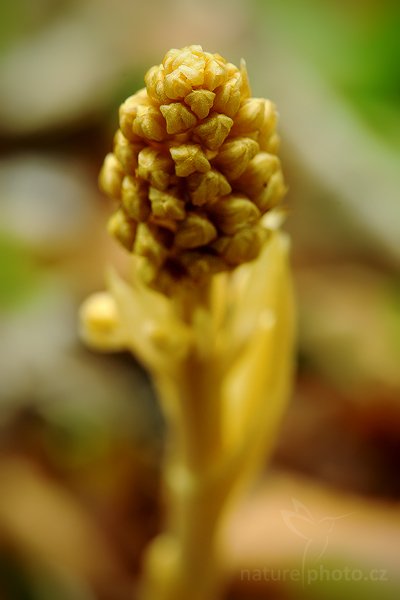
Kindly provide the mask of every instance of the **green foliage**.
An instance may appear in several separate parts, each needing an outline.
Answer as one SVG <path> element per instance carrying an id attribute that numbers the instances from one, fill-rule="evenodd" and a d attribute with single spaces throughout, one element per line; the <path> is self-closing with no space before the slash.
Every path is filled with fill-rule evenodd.
<path id="1" fill-rule="evenodd" d="M 355 2 L 341 3 L 325 0 L 283 0 L 279 2 L 259 2 L 267 24 L 269 16 L 276 20 L 280 35 L 284 35 L 304 60 L 314 65 L 325 79 L 348 101 L 353 105 L 368 126 L 400 150 L 400 35 L 400 3 L 387 0 L 380 2 Z"/>
<path id="2" fill-rule="evenodd" d="M 30 300 L 37 288 L 38 282 L 38 270 L 35 266 L 33 260 L 18 242 L 12 239 L 7 235 L 0 233 L 0 310 L 11 310 L 19 307 L 25 302 Z"/>

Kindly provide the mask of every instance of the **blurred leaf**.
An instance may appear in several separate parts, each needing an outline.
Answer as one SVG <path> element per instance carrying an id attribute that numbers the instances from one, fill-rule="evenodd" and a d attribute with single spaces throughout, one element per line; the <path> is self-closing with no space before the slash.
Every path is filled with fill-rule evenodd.
<path id="1" fill-rule="evenodd" d="M 38 280 L 38 272 L 34 264 L 32 259 L 19 243 L 12 239 L 8 236 L 0 233 L 0 310 L 8 310 L 17 308 L 23 303 L 30 300 L 37 288 Z"/>
<path id="2" fill-rule="evenodd" d="M 387 298 L 385 298 L 387 303 L 385 314 L 387 314 L 387 324 L 390 338 L 392 341 L 394 348 L 396 354 L 400 354 L 400 278 L 397 278 L 390 282 Z"/>
<path id="3" fill-rule="evenodd" d="M 267 19 L 272 14 L 279 24 L 279 32 L 287 35 L 304 58 L 314 64 L 331 83 L 358 111 L 366 123 L 390 143 L 400 149 L 400 67 L 400 3 L 388 0 L 381 2 L 357 3 L 353 2 L 345 3 L 311 0 L 284 0 L 280 2 L 260 3 Z"/>
<path id="4" fill-rule="evenodd" d="M 28 0 L 14 0 L 11 2 L 0 2 L 0 54 L 11 44 L 35 30 L 43 27 L 56 15 L 63 9 L 64 5 L 68 5 L 68 0 L 57 0 L 57 3 L 50 0 L 35 0 L 35 3 Z"/>

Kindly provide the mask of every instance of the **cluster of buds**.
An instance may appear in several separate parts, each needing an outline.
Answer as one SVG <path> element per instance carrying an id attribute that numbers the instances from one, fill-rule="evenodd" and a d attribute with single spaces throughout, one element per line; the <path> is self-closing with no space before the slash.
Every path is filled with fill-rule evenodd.
<path id="1" fill-rule="evenodd" d="M 279 141 L 276 131 L 277 114 L 272 101 L 251 97 L 244 61 L 239 69 L 219 55 L 205 52 L 198 45 L 168 51 L 160 65 L 152 67 L 145 76 L 146 87 L 127 99 L 120 107 L 120 127 L 115 136 L 113 152 L 106 156 L 100 175 L 100 185 L 107 195 L 118 201 L 118 208 L 109 221 L 109 231 L 131 252 L 142 257 L 142 277 L 149 284 L 165 292 L 175 280 L 200 281 L 217 272 L 227 270 L 257 257 L 267 234 L 260 221 L 262 215 L 277 205 L 286 191 L 279 159 L 276 154 Z"/>

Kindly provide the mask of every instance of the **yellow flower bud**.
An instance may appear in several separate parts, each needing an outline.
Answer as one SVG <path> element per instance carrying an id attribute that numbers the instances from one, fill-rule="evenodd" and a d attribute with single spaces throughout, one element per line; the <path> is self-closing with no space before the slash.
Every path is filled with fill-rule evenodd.
<path id="1" fill-rule="evenodd" d="M 255 259 L 258 255 L 264 241 L 267 235 L 267 231 L 259 226 L 257 227 L 250 227 L 242 228 L 232 236 L 222 237 L 217 240 L 213 245 L 216 251 L 225 259 L 227 263 L 233 266 Z"/>
<path id="2" fill-rule="evenodd" d="M 182 49 L 172 49 L 166 54 L 162 63 L 167 76 L 176 70 L 180 70 L 185 76 L 192 86 L 199 86 L 203 84 L 204 78 L 205 58 L 201 46 L 192 45 Z"/>
<path id="3" fill-rule="evenodd" d="M 143 143 L 130 142 L 123 134 L 121 130 L 118 130 L 114 138 L 114 155 L 116 156 L 123 168 L 124 172 L 133 175 L 138 165 L 138 154 L 144 148 Z"/>
<path id="4" fill-rule="evenodd" d="M 115 237 L 128 251 L 131 251 L 134 243 L 136 230 L 136 223 L 130 219 L 128 217 L 122 209 L 119 209 L 111 216 L 108 222 L 108 230 L 111 236 Z"/>
<path id="5" fill-rule="evenodd" d="M 210 211 L 214 221 L 220 231 L 227 235 L 232 235 L 240 229 L 244 227 L 248 227 L 258 222 L 261 216 L 259 209 L 252 201 L 245 197 L 237 194 L 233 194 L 222 199 L 211 206 Z"/>
<path id="6" fill-rule="evenodd" d="M 137 115 L 132 124 L 132 129 L 135 134 L 141 137 L 147 138 L 148 140 L 157 141 L 159 142 L 167 138 L 167 133 L 164 119 L 158 108 L 151 106 L 139 106 L 137 110 Z"/>
<path id="7" fill-rule="evenodd" d="M 248 164 L 258 151 L 259 147 L 257 142 L 247 137 L 229 139 L 223 144 L 215 161 L 221 170 L 228 179 L 233 180 L 237 179 L 244 172 L 248 165 Z"/>
<path id="8" fill-rule="evenodd" d="M 120 323 L 117 306 L 115 300 L 111 294 L 104 292 L 100 292 L 93 295 L 85 301 L 81 308 L 81 318 L 84 326 L 81 332 L 86 343 L 95 348 L 105 350 L 116 349 L 121 350 Z"/>
<path id="9" fill-rule="evenodd" d="M 283 179 L 283 175 L 280 169 L 271 176 L 267 185 L 259 195 L 253 199 L 257 205 L 262 213 L 263 213 L 277 205 L 282 199 L 286 193 L 287 189 Z"/>
<path id="10" fill-rule="evenodd" d="M 221 257 L 194 251 L 190 251 L 186 252 L 183 252 L 181 256 L 181 263 L 185 268 L 191 279 L 201 282 L 211 275 L 227 270 L 227 264 Z"/>
<path id="11" fill-rule="evenodd" d="M 265 142 L 264 147 L 265 151 L 266 151 L 272 154 L 276 154 L 279 150 L 280 144 L 280 138 L 278 134 L 277 133 L 273 133 L 269 138 L 267 142 Z"/>
<path id="12" fill-rule="evenodd" d="M 257 196 L 265 189 L 272 174 L 280 169 L 280 161 L 277 156 L 264 152 L 259 152 L 254 156 L 241 176 L 236 180 L 235 184 L 236 188 L 248 194 L 251 198 L 255 198 Z"/>
<path id="13" fill-rule="evenodd" d="M 147 181 L 153 186 L 161 190 L 165 190 L 171 182 L 171 176 L 173 172 L 173 162 L 168 155 L 151 147 L 146 147 L 138 154 L 138 162 L 137 175 Z"/>
<path id="14" fill-rule="evenodd" d="M 124 177 L 122 184 L 122 204 L 128 216 L 137 221 L 146 221 L 150 213 L 150 204 L 147 197 L 147 190 L 144 182 L 132 176 L 128 175 Z"/>
<path id="15" fill-rule="evenodd" d="M 219 148 L 225 140 L 231 130 L 233 123 L 232 119 L 225 115 L 213 113 L 212 115 L 207 118 L 193 130 L 194 135 L 198 138 L 202 144 L 211 150 L 215 150 Z"/>
<path id="16" fill-rule="evenodd" d="M 190 194 L 191 200 L 194 205 L 200 206 L 213 203 L 219 197 L 225 196 L 231 192 L 231 187 L 226 177 L 216 170 L 213 169 L 203 174 L 201 173 L 195 173 L 189 176 L 187 181 L 188 189 Z"/>
<path id="17" fill-rule="evenodd" d="M 186 104 L 190 107 L 192 111 L 199 119 L 203 119 L 207 117 L 213 105 L 215 94 L 211 91 L 201 89 L 203 90 L 194 90 L 186 96 L 184 100 Z"/>
<path id="18" fill-rule="evenodd" d="M 181 133 L 195 126 L 197 122 L 195 115 L 185 106 L 179 102 L 159 106 L 160 110 L 166 122 L 167 134 L 176 134 Z"/>
<path id="19" fill-rule="evenodd" d="M 205 216 L 191 212 L 180 225 L 175 237 L 175 242 L 178 247 L 187 249 L 196 248 L 207 245 L 210 242 L 217 237 L 217 232 L 214 226 Z"/>
<path id="20" fill-rule="evenodd" d="M 165 77 L 164 70 L 162 66 L 154 66 L 148 70 L 145 76 L 145 82 L 148 95 L 152 100 L 158 103 L 163 104 L 169 101 L 169 99 L 165 92 Z"/>
<path id="21" fill-rule="evenodd" d="M 135 142 L 140 141 L 140 137 L 133 132 L 132 126 L 133 122 L 137 115 L 138 108 L 144 105 L 148 105 L 147 91 L 144 89 L 126 99 L 119 109 L 119 118 L 120 128 L 124 136 L 130 141 Z"/>
<path id="22" fill-rule="evenodd" d="M 232 135 L 244 135 L 255 131 L 259 131 L 264 121 L 264 107 L 265 99 L 251 98 L 244 101 L 241 106 L 235 117 L 235 122 L 231 132 Z"/>
<path id="23" fill-rule="evenodd" d="M 277 113 L 275 105 L 269 100 L 265 100 L 264 109 L 264 117 L 262 125 L 260 129 L 259 139 L 260 149 L 270 152 L 269 147 L 270 140 L 271 136 L 276 135 L 275 131 L 277 123 Z"/>
<path id="24" fill-rule="evenodd" d="M 165 76 L 164 83 L 164 89 L 168 99 L 172 100 L 183 99 L 186 95 L 192 91 L 192 87 L 181 67 L 180 67 L 171 73 Z"/>
<path id="25" fill-rule="evenodd" d="M 124 172 L 121 164 L 114 154 L 110 153 L 106 155 L 99 177 L 99 184 L 101 189 L 109 196 L 116 199 L 121 197 L 121 189 Z"/>
<path id="26" fill-rule="evenodd" d="M 167 257 L 167 251 L 161 240 L 160 236 L 158 236 L 154 228 L 151 227 L 144 223 L 139 223 L 137 227 L 136 237 L 134 247 L 134 251 L 137 255 L 148 258 L 147 259 L 159 268 Z"/>
<path id="27" fill-rule="evenodd" d="M 199 172 L 204 173 L 211 169 L 210 164 L 206 156 L 200 146 L 196 144 L 185 144 L 170 148 L 171 156 L 175 163 L 175 171 L 177 176 L 182 177 L 186 177 L 195 172 Z"/>
<path id="28" fill-rule="evenodd" d="M 241 77 L 239 73 L 237 73 L 223 85 L 215 89 L 216 95 L 213 105 L 214 110 L 218 112 L 223 113 L 230 117 L 234 117 L 239 109 L 241 100 Z"/>
<path id="29" fill-rule="evenodd" d="M 185 206 L 184 202 L 175 196 L 173 194 L 161 191 L 151 186 L 149 187 L 149 197 L 151 204 L 152 213 L 158 218 L 164 219 L 181 220 L 185 219 Z"/>
<path id="30" fill-rule="evenodd" d="M 228 73 L 226 67 L 226 62 L 221 56 L 217 55 L 207 54 L 205 70 L 204 77 L 204 84 L 207 89 L 211 91 L 224 84 L 225 84 L 228 78 Z"/>
<path id="31" fill-rule="evenodd" d="M 229 269 L 256 256 L 262 242 L 261 215 L 280 202 L 285 190 L 280 163 L 276 155 L 279 139 L 276 133 L 276 108 L 269 100 L 251 98 L 246 65 L 242 59 L 239 68 L 219 55 L 204 52 L 201 46 L 193 46 L 170 50 L 159 65 L 149 69 L 145 77 L 146 88 L 127 99 L 120 108 L 120 128 L 115 137 L 113 154 L 107 156 L 100 177 L 100 184 L 109 196 L 120 200 L 120 211 L 111 230 L 128 248 L 132 246 L 132 232 L 139 224 L 133 251 L 141 256 L 141 271 L 146 282 L 167 293 L 174 280 L 192 279 L 197 281 L 221 268 Z"/>

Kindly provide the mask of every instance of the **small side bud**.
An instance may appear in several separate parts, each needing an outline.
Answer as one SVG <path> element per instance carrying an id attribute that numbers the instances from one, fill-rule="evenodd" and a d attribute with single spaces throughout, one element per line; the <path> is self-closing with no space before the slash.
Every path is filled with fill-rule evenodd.
<path id="1" fill-rule="evenodd" d="M 269 147 L 271 136 L 273 136 L 275 133 L 277 122 L 277 111 L 275 105 L 269 100 L 265 100 L 264 109 L 264 117 L 262 125 L 260 129 L 259 139 L 260 149 L 264 151 L 264 150 L 269 152 Z"/>
<path id="2" fill-rule="evenodd" d="M 151 202 L 152 214 L 156 217 L 162 219 L 183 220 L 186 214 L 184 201 L 177 198 L 173 195 L 169 193 L 160 191 L 153 187 L 149 187 L 149 198 Z"/>
<path id="3" fill-rule="evenodd" d="M 200 146 L 196 144 L 183 144 L 179 146 L 171 147 L 170 151 L 172 158 L 175 163 L 175 171 L 177 176 L 182 177 L 186 177 L 196 172 L 204 173 L 211 169 L 210 164 L 206 156 Z"/>
<path id="4" fill-rule="evenodd" d="M 216 95 L 213 106 L 214 110 L 218 112 L 223 113 L 232 118 L 236 114 L 239 109 L 241 100 L 241 92 L 240 88 L 241 84 L 241 79 L 240 74 L 237 73 L 223 85 L 215 89 Z"/>
<path id="5" fill-rule="evenodd" d="M 216 170 L 212 169 L 206 173 L 194 173 L 188 177 L 187 184 L 192 203 L 197 206 L 200 206 L 213 203 L 217 198 L 225 196 L 230 193 L 232 189 L 226 177 Z"/>
<path id="6" fill-rule="evenodd" d="M 272 154 L 277 154 L 279 150 L 280 146 L 280 138 L 279 136 L 275 131 L 263 145 L 265 150 L 266 151 Z"/>
<path id="7" fill-rule="evenodd" d="M 179 71 L 186 79 L 190 86 L 201 86 L 204 81 L 205 58 L 201 46 L 196 45 L 192 45 L 182 49 L 172 49 L 166 54 L 163 60 L 163 65 L 166 75 L 166 79 L 175 71 Z"/>
<path id="8" fill-rule="evenodd" d="M 169 99 L 165 92 L 165 75 L 162 66 L 154 66 L 148 70 L 145 76 L 145 82 L 148 95 L 152 100 L 160 104 L 163 104 L 169 101 Z"/>
<path id="9" fill-rule="evenodd" d="M 167 252 L 165 247 L 152 229 L 146 223 L 140 223 L 137 228 L 137 233 L 134 248 L 134 252 L 140 256 L 145 257 L 155 266 L 160 268 L 167 256 Z"/>
<path id="10" fill-rule="evenodd" d="M 227 264 L 221 257 L 208 254 L 204 254 L 194 251 L 189 251 L 187 252 L 183 252 L 180 259 L 182 264 L 185 268 L 191 278 L 196 281 L 201 281 L 214 274 L 227 270 Z"/>
<path id="11" fill-rule="evenodd" d="M 184 102 L 190 107 L 192 111 L 199 119 L 203 119 L 207 117 L 213 105 L 213 102 L 216 94 L 208 90 L 194 90 L 186 96 Z"/>
<path id="12" fill-rule="evenodd" d="M 220 231 L 227 235 L 231 235 L 235 233 L 241 228 L 250 226 L 254 224 L 260 219 L 261 215 L 260 211 L 252 201 L 245 197 L 235 194 L 222 199 L 211 206 L 210 211 L 214 221 Z"/>
<path id="13" fill-rule="evenodd" d="M 236 115 L 234 125 L 232 129 L 232 135 L 244 135 L 255 131 L 259 131 L 264 121 L 264 99 L 251 98 L 244 101 Z"/>
<path id="14" fill-rule="evenodd" d="M 150 106 L 139 106 L 137 110 L 137 115 L 132 124 L 132 129 L 134 133 L 140 137 L 159 142 L 165 140 L 167 136 L 165 122 L 160 112 L 156 107 Z"/>
<path id="15" fill-rule="evenodd" d="M 114 138 L 114 153 L 117 158 L 124 169 L 125 173 L 133 175 L 138 165 L 138 154 L 143 148 L 143 143 L 130 142 L 123 134 L 121 130 L 118 130 Z"/>
<path id="16" fill-rule="evenodd" d="M 214 55 L 208 54 L 207 56 L 205 69 L 204 76 L 204 85 L 208 90 L 213 91 L 218 87 L 225 84 L 228 78 L 228 73 L 226 67 L 226 62 L 223 58 L 218 55 Z"/>
<path id="17" fill-rule="evenodd" d="M 228 264 L 235 266 L 254 259 L 257 257 L 266 238 L 267 232 L 261 227 L 247 227 L 240 230 L 232 236 L 220 237 L 213 245 L 214 249 L 224 258 Z"/>
<path id="18" fill-rule="evenodd" d="M 193 132 L 203 145 L 210 150 L 217 150 L 223 143 L 231 130 L 233 123 L 231 118 L 223 114 L 212 114 L 193 130 Z"/>
<path id="19" fill-rule="evenodd" d="M 254 198 L 254 201 L 257 205 L 262 213 L 264 213 L 278 204 L 282 199 L 287 191 L 282 172 L 280 169 L 272 175 L 266 187 L 258 196 Z"/>
<path id="20" fill-rule="evenodd" d="M 216 163 L 224 174 L 231 180 L 234 180 L 241 176 L 247 167 L 250 161 L 256 154 L 259 148 L 258 143 L 253 139 L 245 137 L 239 137 L 226 141 L 220 149 L 218 156 L 216 159 Z"/>
<path id="21" fill-rule="evenodd" d="M 187 215 L 186 219 L 181 224 L 176 234 L 175 239 L 176 247 L 188 249 L 197 248 L 207 244 L 217 237 L 217 232 L 214 226 L 205 216 L 193 213 Z"/>
<path id="22" fill-rule="evenodd" d="M 148 217 L 150 213 L 150 206 L 147 197 L 147 192 L 146 185 L 141 181 L 134 177 L 129 175 L 124 177 L 122 185 L 122 203 L 126 213 L 131 218 L 137 221 L 145 221 Z"/>
<path id="23" fill-rule="evenodd" d="M 149 182 L 153 186 L 161 190 L 165 190 L 170 183 L 174 163 L 168 155 L 151 147 L 146 147 L 138 154 L 138 165 L 137 172 L 138 176 Z"/>
<path id="24" fill-rule="evenodd" d="M 148 105 L 148 99 L 146 89 L 143 89 L 126 99 L 120 107 L 119 112 L 119 118 L 120 128 L 124 136 L 129 140 L 133 142 L 141 141 L 140 140 L 139 136 L 133 132 L 132 125 L 137 115 L 139 106 L 144 106 Z"/>
<path id="25" fill-rule="evenodd" d="M 277 156 L 264 152 L 259 152 L 249 163 L 246 169 L 243 173 L 237 180 L 235 185 L 240 190 L 244 192 L 253 198 L 259 195 L 265 189 L 272 174 L 280 169 L 280 161 Z"/>
<path id="26" fill-rule="evenodd" d="M 121 189 L 124 172 L 121 164 L 113 153 L 108 153 L 105 158 L 99 175 L 99 185 L 102 191 L 112 198 L 119 199 L 121 196 Z"/>
<path id="27" fill-rule="evenodd" d="M 122 209 L 118 209 L 110 218 L 107 225 L 109 234 L 118 240 L 128 251 L 132 251 L 135 238 L 136 228 L 136 223 L 127 217 L 125 213 Z"/>
<path id="28" fill-rule="evenodd" d="M 195 115 L 185 106 L 179 102 L 159 106 L 166 123 L 167 134 L 175 134 L 182 133 L 195 126 L 197 122 Z"/>

